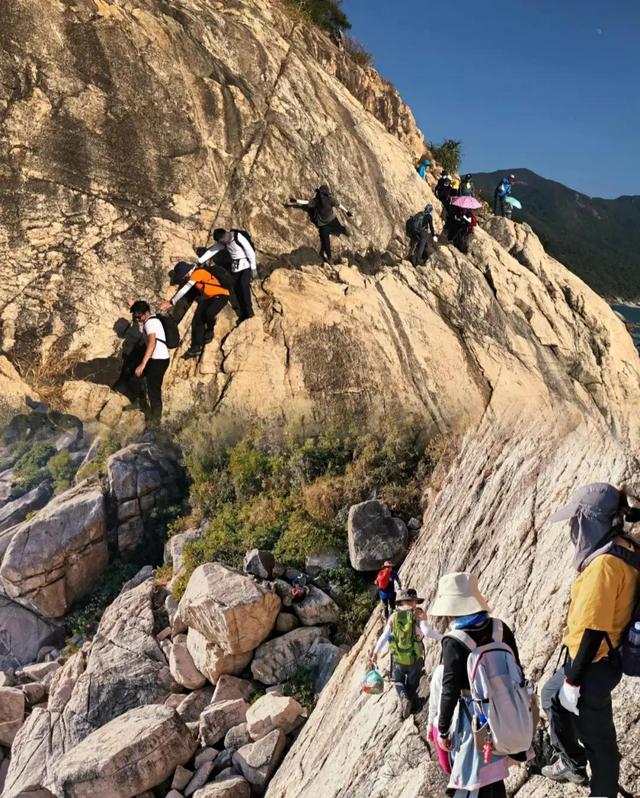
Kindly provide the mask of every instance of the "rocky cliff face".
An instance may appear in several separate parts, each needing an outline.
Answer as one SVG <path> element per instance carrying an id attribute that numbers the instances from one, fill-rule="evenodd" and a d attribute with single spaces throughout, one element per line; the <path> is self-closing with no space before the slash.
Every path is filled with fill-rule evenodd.
<path id="1" fill-rule="evenodd" d="M 423 144 L 412 117 L 396 93 L 369 70 L 357 68 L 321 34 L 267 1 L 76 0 L 48 4 L 46 21 L 36 0 L 6 0 L 0 12 L 0 202 L 0 315 L 3 352 L 22 367 L 44 358 L 51 368 L 73 352 L 86 361 L 63 393 L 74 412 L 117 424 L 122 407 L 101 384 L 119 344 L 110 329 L 132 293 L 159 300 L 168 290 L 166 272 L 217 224 L 248 227 L 258 242 L 264 268 L 254 288 L 257 317 L 235 329 L 230 311 L 218 324 L 215 340 L 199 364 L 174 361 L 168 382 L 168 410 L 201 409 L 273 420 L 345 410 L 370 415 L 418 411 L 460 443 L 430 485 L 423 529 L 403 568 L 403 578 L 431 599 L 439 575 L 454 568 L 475 570 L 495 612 L 515 627 L 529 674 L 539 680 L 555 665 L 572 574 L 565 532 L 546 523 L 550 511 L 581 483 L 598 479 L 640 486 L 636 456 L 639 440 L 640 362 L 625 327 L 596 295 L 546 254 L 528 226 L 492 219 L 474 233 L 469 256 L 443 245 L 423 269 L 401 262 L 404 220 L 434 196 L 412 167 Z M 376 613 L 359 643 L 345 659 L 268 790 L 268 798 L 413 797 L 437 795 L 442 781 L 421 734 L 421 718 L 400 723 L 392 693 L 368 699 L 358 691 L 365 660 L 382 620 Z M 103 618 L 103 642 L 66 665 L 60 701 L 34 719 L 11 768 L 15 793 L 46 781 L 49 756 L 39 755 L 38 742 L 65 738 L 61 750 L 77 743 L 68 720 L 85 701 L 94 661 L 118 641 L 112 632 L 133 615 L 130 650 L 142 649 L 144 665 L 164 671 L 157 690 L 170 690 L 154 638 L 152 597 L 140 590 L 138 610 L 124 607 Z M 342 264 L 335 268 L 314 266 L 315 232 L 302 214 L 281 207 L 288 194 L 307 195 L 320 181 L 328 181 L 356 214 Z M 616 692 L 616 715 L 624 755 L 623 782 L 632 794 L 640 792 L 637 762 L 640 728 L 630 683 Z M 573 794 L 516 773 L 512 788 L 523 798 Z M 28 389 L 6 363 L 1 374 L 21 397 Z M 96 715 L 95 730 L 132 706 Z"/>

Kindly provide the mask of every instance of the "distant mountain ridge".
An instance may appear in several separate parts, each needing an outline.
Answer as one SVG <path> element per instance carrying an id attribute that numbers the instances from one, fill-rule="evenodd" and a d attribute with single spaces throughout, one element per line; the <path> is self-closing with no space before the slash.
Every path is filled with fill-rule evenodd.
<path id="1" fill-rule="evenodd" d="M 494 187 L 505 174 L 513 173 L 517 177 L 512 194 L 523 203 L 523 210 L 514 213 L 514 219 L 529 223 L 552 256 L 560 260 L 605 298 L 635 301 L 640 300 L 640 196 L 622 196 L 616 199 L 592 198 L 553 180 L 547 179 L 526 168 L 510 168 L 487 173 L 474 173 L 475 186 L 492 203 Z"/>

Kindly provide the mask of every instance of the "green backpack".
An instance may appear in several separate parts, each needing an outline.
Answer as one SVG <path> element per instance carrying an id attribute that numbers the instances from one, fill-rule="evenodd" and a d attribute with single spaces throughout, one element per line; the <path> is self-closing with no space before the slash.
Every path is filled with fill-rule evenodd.
<path id="1" fill-rule="evenodd" d="M 415 630 L 415 617 L 412 610 L 399 610 L 394 613 L 391 620 L 391 630 L 392 638 L 390 647 L 394 661 L 401 665 L 410 666 L 423 656 L 423 651 L 421 643 L 416 639 Z"/>

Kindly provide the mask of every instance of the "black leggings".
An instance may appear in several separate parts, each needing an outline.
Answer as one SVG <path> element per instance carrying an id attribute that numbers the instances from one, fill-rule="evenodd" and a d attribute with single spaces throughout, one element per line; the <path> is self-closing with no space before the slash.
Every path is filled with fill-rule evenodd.
<path id="1" fill-rule="evenodd" d="M 148 361 L 143 373 L 145 380 L 149 406 L 146 415 L 148 421 L 154 424 L 158 424 L 161 419 L 163 406 L 162 399 L 162 385 L 170 360 L 168 359 L 152 359 Z"/>
<path id="2" fill-rule="evenodd" d="M 331 246 L 330 225 L 323 225 L 318 228 L 320 240 L 320 256 L 331 262 L 332 255 L 331 250 Z"/>
<path id="3" fill-rule="evenodd" d="M 216 317 L 228 302 L 228 296 L 217 296 L 210 298 L 202 298 L 198 300 L 196 310 L 193 317 L 192 324 L 192 333 L 191 346 L 193 350 L 202 349 L 204 342 L 206 332 L 212 332 L 214 327 Z"/>
<path id="4" fill-rule="evenodd" d="M 252 305 L 251 286 L 251 268 L 246 268 L 240 271 L 232 273 L 233 289 L 237 303 L 237 308 L 234 308 L 240 320 L 245 320 L 254 317 Z"/>

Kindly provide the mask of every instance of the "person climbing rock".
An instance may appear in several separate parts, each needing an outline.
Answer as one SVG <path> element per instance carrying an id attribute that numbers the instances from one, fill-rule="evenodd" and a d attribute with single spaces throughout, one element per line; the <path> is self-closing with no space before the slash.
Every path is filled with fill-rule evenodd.
<path id="1" fill-rule="evenodd" d="M 466 174 L 462 180 L 459 191 L 459 196 L 468 196 L 475 197 L 475 189 L 472 178 L 472 174 Z"/>
<path id="2" fill-rule="evenodd" d="M 227 251 L 231 259 L 231 271 L 232 283 L 231 288 L 237 300 L 239 324 L 254 316 L 251 292 L 251 277 L 258 277 L 256 253 L 251 239 L 248 233 L 242 230 L 226 230 L 222 228 L 216 228 L 213 233 L 214 245 L 208 249 L 198 259 L 198 265 L 207 263 L 223 250 Z"/>
<path id="3" fill-rule="evenodd" d="M 494 214 L 504 217 L 506 212 L 507 205 L 506 198 L 511 194 L 512 186 L 515 181 L 515 176 L 512 174 L 505 176 L 497 186 L 494 193 Z"/>
<path id="4" fill-rule="evenodd" d="M 384 610 L 385 619 L 388 619 L 390 614 L 395 611 L 396 605 L 396 598 L 395 585 L 402 587 L 399 576 L 395 570 L 391 561 L 386 560 L 382 569 L 378 573 L 375 580 L 375 584 L 378 589 L 378 594 Z"/>
<path id="5" fill-rule="evenodd" d="M 619 753 L 613 716 L 611 694 L 622 678 L 622 662 L 618 649 L 631 619 L 640 586 L 640 547 L 624 533 L 624 519 L 634 522 L 640 519 L 640 511 L 630 507 L 626 494 L 608 483 L 592 483 L 578 490 L 566 505 L 551 516 L 550 523 L 569 521 L 571 540 L 575 548 L 574 565 L 578 575 L 573 585 L 564 640 L 567 658 L 564 665 L 545 685 L 542 692 L 542 704 L 549 720 L 551 741 L 557 756 L 553 763 L 541 770 L 543 775 L 556 781 L 586 785 L 589 781 L 586 764 L 591 768 L 590 795 L 614 798 L 618 795 Z"/>
<path id="6" fill-rule="evenodd" d="M 149 304 L 143 300 L 138 300 L 130 304 L 130 311 L 135 322 L 142 324 L 143 336 L 145 347 L 141 360 L 134 370 L 134 377 L 133 393 L 139 397 L 140 407 L 144 412 L 148 423 L 152 426 L 156 426 L 160 423 L 163 409 L 162 394 L 162 384 L 170 362 L 170 356 L 167 344 L 165 329 L 161 320 L 152 314 Z"/>
<path id="7" fill-rule="evenodd" d="M 177 264 L 173 271 L 172 282 L 181 286 L 172 299 L 162 305 L 162 309 L 166 310 L 174 306 L 194 288 L 198 291 L 197 306 L 192 321 L 190 349 L 183 355 L 184 359 L 199 357 L 202 353 L 205 345 L 213 340 L 215 319 L 229 301 L 230 293 L 228 286 L 229 275 L 220 267 L 200 268 L 183 262 Z"/>
<path id="8" fill-rule="evenodd" d="M 449 241 L 464 254 L 468 254 L 469 248 L 469 239 L 474 226 L 478 223 L 473 213 L 450 206 L 446 221 L 445 228 Z"/>
<path id="9" fill-rule="evenodd" d="M 432 253 L 434 249 L 432 242 L 437 243 L 438 237 L 435 233 L 433 221 L 433 206 L 429 203 L 423 210 L 408 219 L 406 225 L 406 231 L 410 241 L 409 259 L 415 266 L 425 263 Z"/>
<path id="10" fill-rule="evenodd" d="M 451 179 L 452 196 L 458 196 L 461 182 L 460 178 L 455 174 Z"/>
<path id="11" fill-rule="evenodd" d="M 311 220 L 318 229 L 320 241 L 320 249 L 319 254 L 324 263 L 332 263 L 331 235 L 348 235 L 349 233 L 346 227 L 340 223 L 336 213 L 336 208 L 344 213 L 348 218 L 352 218 L 352 213 L 348 210 L 334 198 L 327 185 L 321 185 L 310 200 L 299 200 L 291 196 L 285 206 L 303 208 L 307 210 Z"/>
<path id="12" fill-rule="evenodd" d="M 491 753 L 486 763 L 484 753 L 476 749 L 472 720 L 476 713 L 471 695 L 467 664 L 473 649 L 493 642 L 506 644 L 519 668 L 519 656 L 514 634 L 506 624 L 491 618 L 487 602 L 480 592 L 476 577 L 470 573 L 460 572 L 446 575 L 440 578 L 437 595 L 429 615 L 450 618 L 450 625 L 442 640 L 443 667 L 441 696 L 437 718 L 439 751 L 450 751 L 453 758 L 448 794 L 460 798 L 507 798 L 504 780 L 508 773 L 508 757 Z M 451 733 L 456 709 L 458 713 L 453 737 Z"/>
<path id="13" fill-rule="evenodd" d="M 439 193 L 444 185 L 445 181 L 449 180 L 449 186 L 451 179 L 449 173 L 444 169 L 439 178 L 434 191 L 435 194 L 439 199 L 440 197 Z"/>
<path id="14" fill-rule="evenodd" d="M 416 166 L 416 170 L 421 178 L 425 180 L 430 166 L 432 162 L 425 156 L 423 156 Z"/>
<path id="15" fill-rule="evenodd" d="M 446 212 L 449 212 L 450 202 L 454 195 L 455 197 L 449 176 L 445 177 L 441 184 L 438 185 L 435 192 L 437 197 L 442 203 Z"/>
<path id="16" fill-rule="evenodd" d="M 376 665 L 378 655 L 388 643 L 392 659 L 391 676 L 399 699 L 402 718 L 406 719 L 415 708 L 415 703 L 424 661 L 424 650 L 422 641 L 425 637 L 438 641 L 442 636 L 428 625 L 424 611 L 417 606 L 425 600 L 418 596 L 415 590 L 409 589 L 398 594 L 396 601 L 397 609 L 389 618 L 382 633 L 369 659 L 372 666 Z"/>

